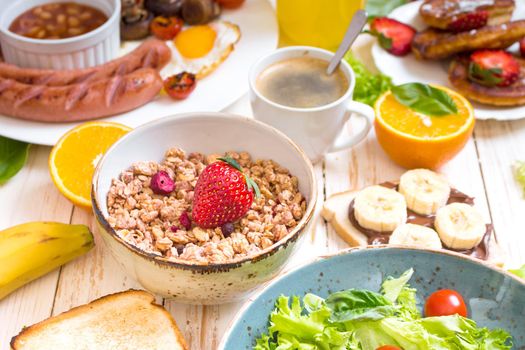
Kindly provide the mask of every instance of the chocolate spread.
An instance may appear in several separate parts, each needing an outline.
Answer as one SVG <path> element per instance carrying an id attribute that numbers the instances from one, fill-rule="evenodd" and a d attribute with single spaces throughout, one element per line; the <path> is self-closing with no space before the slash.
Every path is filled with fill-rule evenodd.
<path id="1" fill-rule="evenodd" d="M 393 232 L 379 232 L 365 228 L 360 225 L 355 217 L 354 208 L 354 200 L 350 201 L 348 217 L 350 221 L 357 229 L 368 237 L 368 245 L 374 245 L 387 244 L 390 236 Z M 467 250 L 454 250 L 443 245 L 445 249 L 452 250 L 483 260 L 488 260 L 489 256 L 488 246 L 492 237 L 493 228 L 492 225 L 488 224 L 485 234 L 481 242 L 474 248 Z M 434 227 L 435 215 L 421 215 L 407 208 L 407 223 L 416 224 L 429 227 L 435 229 Z M 474 198 L 463 193 L 454 188 L 452 188 L 447 204 L 456 203 L 474 204 Z M 398 185 L 392 182 L 385 182 L 380 184 L 381 186 L 397 190 Z"/>

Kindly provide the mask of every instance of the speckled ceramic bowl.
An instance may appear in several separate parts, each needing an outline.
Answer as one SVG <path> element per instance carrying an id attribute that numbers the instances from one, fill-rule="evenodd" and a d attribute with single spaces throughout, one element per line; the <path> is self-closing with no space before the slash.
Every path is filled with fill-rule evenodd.
<path id="1" fill-rule="evenodd" d="M 167 117 L 144 125 L 131 131 L 110 148 L 99 163 L 93 179 L 92 198 L 94 212 L 101 229 L 101 234 L 109 250 L 129 275 L 136 279 L 146 289 L 168 298 L 175 298 L 178 302 L 198 304 L 213 304 L 237 301 L 247 295 L 256 287 L 276 276 L 292 252 L 297 240 L 306 229 L 312 217 L 317 196 L 317 190 L 314 172 L 311 163 L 303 152 L 284 134 L 269 126 L 249 118 L 219 113 L 194 113 Z M 205 154 L 220 153 L 233 150 L 249 152 L 255 159 L 272 159 L 290 170 L 299 179 L 299 189 L 307 200 L 307 208 L 304 216 L 293 230 L 280 241 L 251 257 L 222 264 L 209 264 L 185 262 L 174 262 L 158 256 L 144 252 L 121 239 L 106 221 L 108 215 L 106 199 L 112 180 L 136 161 L 147 160 L 159 161 L 163 158 L 165 151 L 172 147 L 179 147 L 188 152 L 200 152 Z"/>
<path id="2" fill-rule="evenodd" d="M 251 297 L 235 318 L 230 329 L 223 338 L 218 350 L 251 350 L 256 338 L 263 332 L 267 332 L 268 319 L 277 297 L 282 294 L 289 295 L 303 295 L 309 292 L 324 296 L 336 291 L 352 288 L 363 288 L 378 291 L 382 280 L 388 276 L 397 276 L 413 266 L 415 272 L 410 284 L 418 290 L 417 296 L 419 301 L 423 301 L 431 293 L 437 289 L 450 288 L 459 291 L 463 296 L 470 311 L 470 317 L 480 325 L 492 328 L 500 327 L 510 332 L 514 339 L 514 349 L 525 349 L 525 285 L 517 278 L 503 271 L 462 255 L 441 250 L 433 251 L 394 247 L 380 247 L 366 249 L 358 248 L 345 251 L 337 255 L 324 258 L 295 270 L 274 281 L 257 295 Z"/>

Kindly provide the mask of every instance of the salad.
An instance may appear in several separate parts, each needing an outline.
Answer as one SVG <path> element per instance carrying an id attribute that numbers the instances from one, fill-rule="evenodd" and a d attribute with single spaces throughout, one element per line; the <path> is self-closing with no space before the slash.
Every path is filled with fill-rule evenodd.
<path id="1" fill-rule="evenodd" d="M 423 318 L 416 304 L 416 290 L 407 285 L 413 273 L 412 268 L 397 278 L 390 277 L 383 281 L 380 292 L 358 289 L 349 289 L 331 294 L 326 299 L 313 294 L 307 294 L 301 299 L 297 296 L 281 296 L 277 299 L 274 311 L 271 313 L 268 334 L 262 334 L 257 340 L 253 350 L 427 350 L 463 349 L 474 350 L 512 349 L 511 334 L 501 329 L 491 330 L 477 326 L 475 321 L 467 318 L 467 308 L 460 294 L 452 290 L 439 290 L 429 296 L 425 303 Z"/>

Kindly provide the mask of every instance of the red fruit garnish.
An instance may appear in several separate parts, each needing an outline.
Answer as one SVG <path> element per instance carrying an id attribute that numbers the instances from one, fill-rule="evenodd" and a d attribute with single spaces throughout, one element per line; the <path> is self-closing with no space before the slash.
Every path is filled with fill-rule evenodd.
<path id="1" fill-rule="evenodd" d="M 519 78 L 520 72 L 520 67 L 519 63 L 514 56 L 507 52 L 502 50 L 478 50 L 471 54 L 469 68 L 469 79 L 477 83 L 488 86 L 498 86 L 503 87 L 511 85 Z"/>
<path id="2" fill-rule="evenodd" d="M 187 230 L 190 230 L 192 225 L 191 226 L 191 221 L 187 212 L 183 212 L 179 218 L 179 221 L 183 227 Z"/>
<path id="3" fill-rule="evenodd" d="M 480 28 L 487 25 L 489 15 L 488 11 L 484 10 L 477 11 L 464 13 L 457 15 L 453 21 L 448 25 L 448 30 L 455 32 L 461 32 Z"/>
<path id="4" fill-rule="evenodd" d="M 379 43 L 383 48 L 392 54 L 398 56 L 403 56 L 409 53 L 411 49 L 411 45 L 413 38 L 416 33 L 416 30 L 410 26 L 393 19 L 385 17 L 379 17 L 372 20 L 370 27 L 370 33 L 373 35 L 378 37 Z"/>
<path id="5" fill-rule="evenodd" d="M 194 221 L 202 228 L 213 228 L 220 227 L 225 224 L 233 222 L 244 216 L 251 206 L 254 198 L 254 191 L 257 197 L 260 195 L 259 189 L 255 182 L 243 173 L 239 164 L 233 159 L 229 157 L 225 157 L 207 166 L 200 175 L 195 186 L 192 216 Z"/>
<path id="6" fill-rule="evenodd" d="M 153 175 L 150 181 L 150 187 L 152 191 L 156 194 L 165 195 L 169 195 L 175 188 L 175 182 L 171 178 L 167 172 L 163 171 L 160 171 Z"/>
<path id="7" fill-rule="evenodd" d="M 521 39 L 519 43 L 520 47 L 520 53 L 523 58 L 525 58 L 525 38 Z"/>
<path id="8" fill-rule="evenodd" d="M 180 73 L 169 77 L 164 80 L 164 88 L 170 97 L 177 100 L 181 100 L 187 98 L 195 88 L 197 83 L 195 75 L 191 73 L 185 72 Z"/>

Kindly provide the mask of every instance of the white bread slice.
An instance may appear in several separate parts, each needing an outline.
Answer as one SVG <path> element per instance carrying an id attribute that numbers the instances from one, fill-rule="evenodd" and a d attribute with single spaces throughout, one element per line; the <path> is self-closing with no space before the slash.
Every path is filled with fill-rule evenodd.
<path id="1" fill-rule="evenodd" d="M 348 217 L 348 213 L 349 205 L 359 191 L 347 191 L 338 193 L 331 195 L 325 202 L 321 214 L 325 220 L 327 220 L 335 230 L 339 236 L 345 240 L 351 247 L 362 246 L 368 246 L 368 237 L 358 230 L 350 221 Z M 488 253 L 490 258 L 489 263 L 502 267 L 505 261 L 505 257 L 501 248 L 494 238 L 493 235 L 488 248 Z"/>
<path id="2" fill-rule="evenodd" d="M 136 290 L 130 290 L 105 296 L 88 304 L 77 307 L 24 329 L 15 337 L 11 341 L 11 348 L 15 350 L 55 350 L 59 349 L 78 350 L 110 350 L 152 349 L 188 350 L 187 346 L 173 318 L 162 306 L 155 304 L 155 297 L 148 292 Z"/>
<path id="3" fill-rule="evenodd" d="M 332 226 L 340 237 L 344 239 L 351 247 L 361 246 L 368 246 L 368 237 L 358 230 L 350 221 L 348 217 L 348 211 L 350 203 L 359 191 L 347 191 L 345 192 L 337 193 L 329 197 L 325 202 L 321 213 L 325 220 L 327 220 Z"/>

